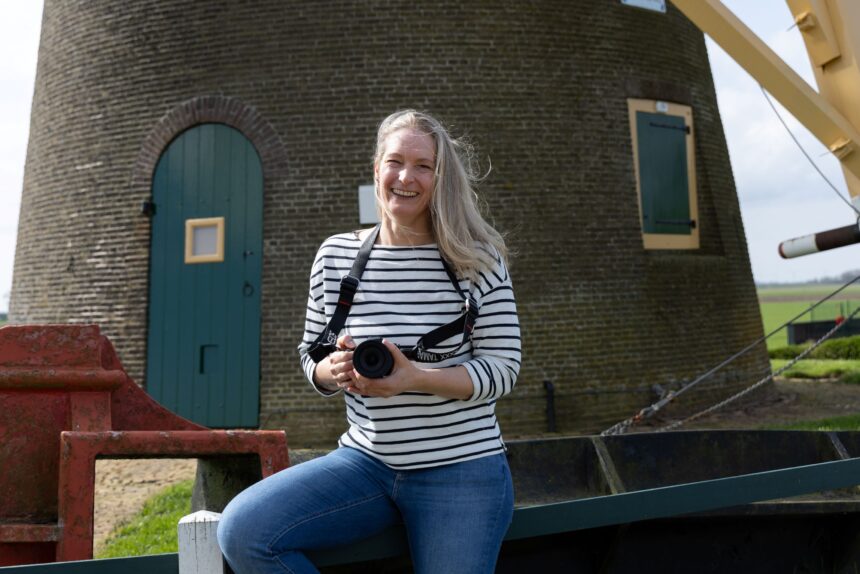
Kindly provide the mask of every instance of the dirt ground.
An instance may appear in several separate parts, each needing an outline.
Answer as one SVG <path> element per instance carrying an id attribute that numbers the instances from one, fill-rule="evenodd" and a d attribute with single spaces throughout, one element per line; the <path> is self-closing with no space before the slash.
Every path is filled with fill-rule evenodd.
<path id="1" fill-rule="evenodd" d="M 801 379 L 777 379 L 774 384 L 750 398 L 740 399 L 737 403 L 728 405 L 722 410 L 711 414 L 682 427 L 682 429 L 745 429 L 780 424 L 842 416 L 860 413 L 860 385 L 843 384 L 833 381 L 813 381 Z"/>
<path id="2" fill-rule="evenodd" d="M 737 404 L 727 406 L 724 410 L 698 420 L 682 429 L 704 429 L 755 428 L 767 425 L 816 419 L 860 413 L 860 385 L 849 385 L 826 381 L 788 380 L 777 380 L 774 385 L 750 398 L 743 399 Z M 195 478 L 196 460 L 149 459 L 145 460 L 97 460 L 95 504 L 95 552 L 102 547 L 109 533 L 136 513 L 146 499 L 167 486 L 183 480 Z M 661 419 L 648 426 L 662 426 L 671 420 Z"/>
<path id="3" fill-rule="evenodd" d="M 115 528 L 128 520 L 141 509 L 146 500 L 160 490 L 168 486 L 187 479 L 194 479 L 196 471 L 197 459 L 138 459 L 116 460 L 96 460 L 96 477 L 94 511 L 94 550 L 97 554 L 104 544 L 110 532 Z"/>

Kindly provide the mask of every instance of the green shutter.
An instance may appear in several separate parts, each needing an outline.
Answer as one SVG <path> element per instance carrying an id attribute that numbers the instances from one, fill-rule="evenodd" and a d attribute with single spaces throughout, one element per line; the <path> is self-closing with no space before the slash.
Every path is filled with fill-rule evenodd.
<path id="1" fill-rule="evenodd" d="M 688 235 L 692 233 L 689 194 L 689 179 L 687 165 L 687 137 L 691 137 L 683 117 L 636 111 L 636 122 L 643 233 Z"/>

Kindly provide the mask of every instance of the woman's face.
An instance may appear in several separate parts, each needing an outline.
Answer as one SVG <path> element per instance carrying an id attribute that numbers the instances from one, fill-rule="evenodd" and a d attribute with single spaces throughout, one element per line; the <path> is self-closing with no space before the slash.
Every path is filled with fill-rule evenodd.
<path id="1" fill-rule="evenodd" d="M 392 133 L 386 138 L 383 152 L 375 168 L 377 184 L 381 189 L 381 197 L 393 217 L 398 224 L 418 230 L 429 230 L 430 218 L 429 204 L 434 189 L 435 171 L 435 142 L 430 135 L 416 131 L 410 128 L 403 128 Z"/>

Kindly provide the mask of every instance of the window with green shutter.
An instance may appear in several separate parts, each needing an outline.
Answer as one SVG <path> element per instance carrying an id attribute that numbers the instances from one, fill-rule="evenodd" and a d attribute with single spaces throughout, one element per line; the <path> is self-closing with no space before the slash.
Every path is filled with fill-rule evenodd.
<path id="1" fill-rule="evenodd" d="M 699 245 L 699 227 L 698 222 L 692 117 L 692 111 L 689 106 L 652 100 L 630 99 L 628 103 L 635 169 L 644 247 L 648 249 L 697 249 Z"/>

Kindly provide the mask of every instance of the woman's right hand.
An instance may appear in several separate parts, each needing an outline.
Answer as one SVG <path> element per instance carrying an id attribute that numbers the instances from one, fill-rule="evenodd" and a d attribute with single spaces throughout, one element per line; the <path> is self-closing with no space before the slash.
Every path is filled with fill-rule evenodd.
<path id="1" fill-rule="evenodd" d="M 329 364 L 329 375 L 336 386 L 342 389 L 351 389 L 356 381 L 356 377 L 352 362 L 353 352 L 356 346 L 351 336 L 344 335 L 337 339 L 337 346 L 340 351 L 336 351 L 331 353 L 328 358 Z"/>

